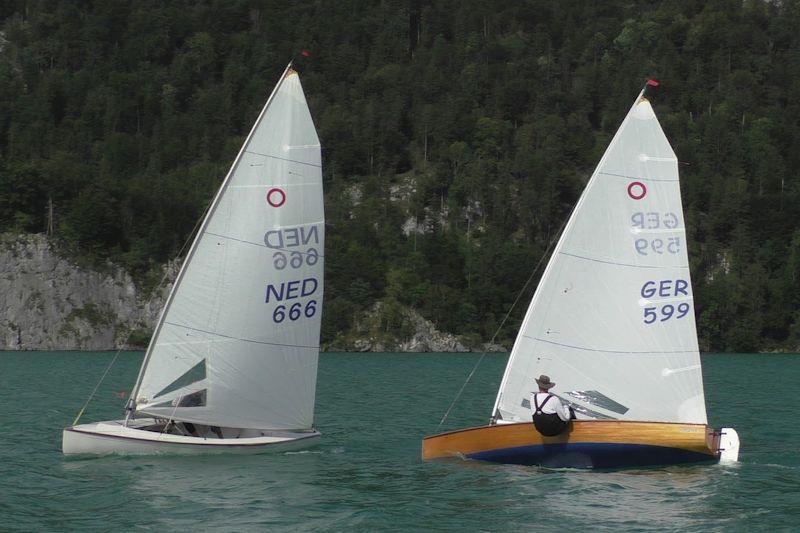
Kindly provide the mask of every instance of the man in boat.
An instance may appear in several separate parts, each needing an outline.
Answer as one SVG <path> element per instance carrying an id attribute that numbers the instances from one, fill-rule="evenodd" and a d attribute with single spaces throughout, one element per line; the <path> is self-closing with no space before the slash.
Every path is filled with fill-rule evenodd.
<path id="1" fill-rule="evenodd" d="M 204 405 L 204 391 L 200 391 L 182 396 L 173 401 L 173 405 L 180 407 L 195 407 Z M 184 427 L 192 436 L 199 437 L 201 436 L 197 430 L 196 426 L 189 422 L 181 422 Z M 222 429 L 217 426 L 210 426 L 209 424 L 208 429 L 215 434 L 218 438 L 223 439 Z"/>
<path id="2" fill-rule="evenodd" d="M 542 375 L 535 380 L 540 390 L 532 394 L 530 403 L 533 411 L 532 417 L 534 425 L 539 433 L 545 436 L 555 436 L 561 434 L 567 427 L 571 419 L 575 418 L 574 411 L 563 404 L 559 398 L 548 391 L 556 385 L 547 375 Z"/>

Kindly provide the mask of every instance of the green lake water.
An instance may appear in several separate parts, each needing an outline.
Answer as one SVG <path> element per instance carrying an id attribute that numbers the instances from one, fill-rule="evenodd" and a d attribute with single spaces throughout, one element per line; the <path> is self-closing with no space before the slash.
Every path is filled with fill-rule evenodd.
<path id="1" fill-rule="evenodd" d="M 70 424 L 112 358 L 112 353 L 0 353 L 0 531 L 111 530 L 212 530 L 229 531 L 304 530 L 362 531 L 389 530 L 485 531 L 582 530 L 766 531 L 800 529 L 800 428 L 795 397 L 800 379 L 800 355 L 711 354 L 702 356 L 710 424 L 735 426 L 742 441 L 740 463 L 731 466 L 701 465 L 604 472 L 553 470 L 456 460 L 424 463 L 420 460 L 420 438 L 433 432 L 479 355 L 473 354 L 322 354 L 319 374 L 315 424 L 324 435 L 317 446 L 307 451 L 247 456 L 65 458 L 60 451 L 61 428 Z M 442 430 L 483 424 L 487 421 L 507 356 L 487 355 Z M 113 392 L 131 389 L 143 354 L 123 353 L 81 419 L 85 422 L 121 417 L 123 402 Z"/>

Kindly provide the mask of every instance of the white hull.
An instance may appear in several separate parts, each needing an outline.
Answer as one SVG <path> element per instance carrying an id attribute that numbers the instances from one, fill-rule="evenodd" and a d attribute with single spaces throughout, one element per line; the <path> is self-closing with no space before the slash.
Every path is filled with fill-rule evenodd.
<path id="1" fill-rule="evenodd" d="M 63 430 L 62 450 L 65 455 L 87 454 L 94 455 L 120 454 L 127 455 L 171 454 L 186 455 L 222 453 L 250 454 L 287 451 L 306 448 L 316 443 L 320 433 L 313 429 L 302 431 L 246 430 L 246 436 L 238 436 L 233 438 L 201 437 L 163 433 L 141 429 L 152 424 L 154 420 L 137 420 L 125 427 L 123 420 L 76 425 Z"/>

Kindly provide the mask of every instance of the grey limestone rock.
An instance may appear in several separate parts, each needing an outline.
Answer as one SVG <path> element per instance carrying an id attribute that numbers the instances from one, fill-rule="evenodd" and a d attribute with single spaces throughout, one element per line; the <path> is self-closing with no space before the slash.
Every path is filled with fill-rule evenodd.
<path id="1" fill-rule="evenodd" d="M 152 295 L 143 294 L 126 271 L 118 266 L 108 263 L 102 272 L 83 268 L 56 254 L 51 244 L 43 234 L 28 235 L 5 235 L 0 238 L 0 349 L 11 350 L 106 350 L 129 347 L 129 333 L 136 331 L 146 336 L 152 329 L 171 286 L 169 282 Z M 167 279 L 173 279 L 178 268 L 170 264 Z"/>

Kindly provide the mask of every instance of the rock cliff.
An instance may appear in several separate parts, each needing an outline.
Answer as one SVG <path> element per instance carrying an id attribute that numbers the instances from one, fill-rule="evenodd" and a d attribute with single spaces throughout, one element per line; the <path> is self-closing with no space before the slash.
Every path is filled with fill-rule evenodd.
<path id="1" fill-rule="evenodd" d="M 87 269 L 57 254 L 52 244 L 44 235 L 3 235 L 0 239 L 0 350 L 108 350 L 120 348 L 141 349 L 145 347 L 180 265 L 173 263 L 164 268 L 168 282 L 158 290 L 145 292 L 136 284 L 130 274 L 117 265 L 108 262 L 100 269 Z M 362 351 L 457 352 L 474 350 L 503 351 L 500 345 L 475 345 L 451 334 L 438 331 L 435 325 L 412 310 L 396 304 L 393 314 L 400 327 L 388 328 L 387 307 L 378 302 L 357 324 L 353 336 L 328 345 L 329 349 Z"/>
<path id="2" fill-rule="evenodd" d="M 466 337 L 461 337 L 437 330 L 435 324 L 421 316 L 416 311 L 392 302 L 377 302 L 372 309 L 365 313 L 356 326 L 356 338 L 342 341 L 339 345 L 331 348 L 357 351 L 392 352 L 468 352 L 472 351 L 503 352 L 507 350 L 501 345 L 496 343 L 485 343 Z"/>
<path id="3" fill-rule="evenodd" d="M 145 345 L 171 285 L 163 286 L 152 298 L 140 290 L 126 271 L 110 263 L 106 265 L 102 272 L 83 268 L 56 254 L 50 242 L 42 235 L 4 235 L 0 240 L 0 349 L 11 350 L 105 350 L 119 348 L 140 348 Z"/>

